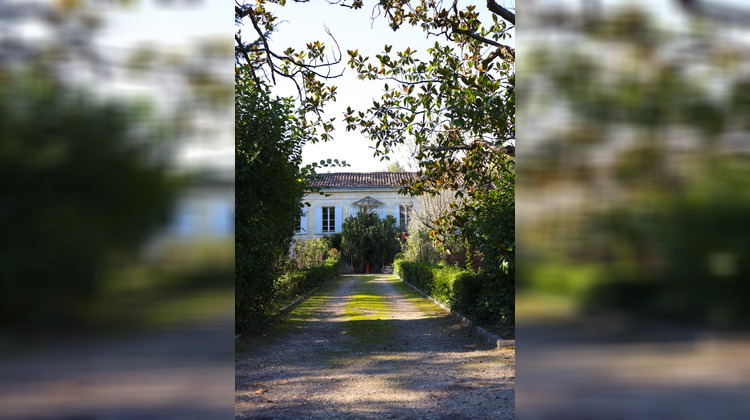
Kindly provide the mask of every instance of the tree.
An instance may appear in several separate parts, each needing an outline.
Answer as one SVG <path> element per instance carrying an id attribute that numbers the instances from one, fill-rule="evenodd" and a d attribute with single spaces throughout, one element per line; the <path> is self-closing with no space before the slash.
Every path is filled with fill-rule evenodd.
<path id="1" fill-rule="evenodd" d="M 423 59 L 410 47 L 397 52 L 387 44 L 374 62 L 354 51 L 349 51 L 349 65 L 358 72 L 360 78 L 386 81 L 381 101 L 374 101 L 372 107 L 363 111 L 348 109 L 345 117 L 348 130 L 359 130 L 376 142 L 376 155 L 385 156 L 396 147 L 414 141 L 419 167 L 417 180 L 404 185 L 401 192 L 418 196 L 424 194 L 434 195 L 446 190 L 456 191 L 456 199 L 436 221 L 431 236 L 448 240 L 457 236 L 473 240 L 477 238 L 475 221 L 483 219 L 491 195 L 503 194 L 512 201 L 514 187 L 507 182 L 514 182 L 515 128 L 515 50 L 500 42 L 509 37 L 516 15 L 491 0 L 486 5 L 492 23 L 485 28 L 481 20 L 483 16 L 472 4 L 461 8 L 455 1 L 446 8 L 435 2 L 421 1 L 414 5 L 403 2 L 386 2 L 378 6 L 395 31 L 405 24 L 422 28 L 429 36 L 437 38 L 434 47 L 427 50 L 428 59 Z M 488 241 L 480 247 L 493 255 L 512 255 L 513 242 L 480 236 Z M 488 267 L 497 267 L 500 262 L 494 261 Z M 499 271 L 493 277 L 504 276 Z"/>
<path id="2" fill-rule="evenodd" d="M 372 264 L 371 272 L 379 272 L 385 264 L 392 262 L 399 245 L 397 238 L 397 232 L 396 219 L 390 215 L 381 220 L 377 214 L 362 211 L 355 216 L 347 218 L 342 225 L 342 244 L 343 252 L 352 255 L 353 263 L 355 270 L 363 269 L 365 264 Z"/>
<path id="3" fill-rule="evenodd" d="M 308 139 L 308 133 L 303 130 L 299 121 L 294 115 L 293 104 L 290 99 L 272 98 L 268 89 L 264 90 L 250 83 L 247 78 L 238 77 L 236 81 L 235 117 L 235 181 L 236 185 L 235 208 L 235 248 L 236 328 L 241 331 L 258 324 L 269 314 L 274 279 L 280 274 L 280 261 L 289 251 L 306 184 L 302 179 L 309 175 L 300 168 L 302 146 Z"/>
<path id="4" fill-rule="evenodd" d="M 406 172 L 406 170 L 401 166 L 399 162 L 395 162 L 387 166 L 386 171 L 389 172 Z"/>

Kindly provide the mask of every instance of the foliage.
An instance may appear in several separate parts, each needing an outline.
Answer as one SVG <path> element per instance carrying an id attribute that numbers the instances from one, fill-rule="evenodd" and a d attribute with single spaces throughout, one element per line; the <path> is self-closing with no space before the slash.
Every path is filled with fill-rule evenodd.
<path id="1" fill-rule="evenodd" d="M 323 242 L 324 240 L 329 249 L 335 249 L 340 250 L 341 248 L 342 237 L 341 233 L 333 233 L 331 234 L 327 234 L 322 236 Z"/>
<path id="2" fill-rule="evenodd" d="M 468 243 L 479 251 L 483 255 L 482 268 L 490 279 L 503 283 L 505 287 L 509 288 L 512 296 L 515 288 L 515 178 L 514 161 L 508 161 L 498 177 L 493 183 L 491 189 L 478 193 L 479 200 L 484 204 L 466 221 L 466 229 L 473 234 L 466 236 Z M 512 306 L 515 301 L 511 298 L 506 304 Z"/>
<path id="3" fill-rule="evenodd" d="M 256 324 L 267 314 L 269 302 L 273 292 L 273 281 L 280 273 L 280 260 L 288 254 L 295 227 L 296 217 L 301 211 L 301 201 L 306 189 L 305 179 L 311 174 L 300 168 L 302 146 L 308 138 L 299 121 L 294 115 L 291 101 L 287 99 L 272 99 L 268 91 L 253 86 L 244 77 L 236 77 L 235 119 L 235 178 L 236 186 L 235 209 L 236 260 L 235 277 L 236 299 L 235 307 L 236 327 L 241 330 L 252 324 Z"/>
<path id="4" fill-rule="evenodd" d="M 342 251 L 346 254 L 351 254 L 355 263 L 355 270 L 362 267 L 367 252 L 372 251 L 374 271 L 378 272 L 385 265 L 391 262 L 399 247 L 398 238 L 398 229 L 396 225 L 396 219 L 389 215 L 381 220 L 377 214 L 364 212 L 360 212 L 355 216 L 347 218 L 342 225 Z"/>
<path id="5" fill-rule="evenodd" d="M 90 298 L 101 288 L 104 271 L 115 261 L 120 263 L 129 261 L 141 245 L 166 220 L 176 193 L 176 185 L 165 172 L 165 156 L 160 153 L 159 135 L 148 129 L 135 130 L 134 126 L 147 127 L 147 115 L 125 104 L 96 100 L 83 91 L 75 91 L 39 74 L 5 75 L 6 79 L 0 86 L 0 171 L 3 193 L 0 215 L 5 222 L 0 241 L 2 260 L 0 267 L 0 318 L 7 322 L 51 325 L 81 321 Z"/>
<path id="6" fill-rule="evenodd" d="M 296 271 L 289 272 L 275 279 L 273 285 L 273 294 L 268 303 L 268 310 L 262 314 L 265 317 L 270 316 L 297 297 L 309 292 L 316 287 L 338 276 L 339 258 L 333 257 L 329 257 L 319 265 Z M 251 326 L 252 327 L 260 326 L 261 322 Z"/>
<path id="7" fill-rule="evenodd" d="M 251 25 L 250 42 L 243 37 L 242 28 L 238 29 L 235 35 L 235 64 L 248 77 L 248 83 L 259 87 L 277 83 L 277 78 L 292 81 L 297 88 L 301 105 L 297 110 L 301 126 L 312 136 L 317 135 L 320 129 L 320 140 L 328 140 L 329 134 L 333 129 L 333 118 L 327 118 L 323 116 L 325 105 L 336 98 L 336 86 L 327 86 L 325 80 L 341 76 L 330 72 L 332 68 L 342 60 L 340 51 L 334 52 L 333 56 L 328 55 L 325 44 L 319 41 L 308 41 L 304 50 L 299 51 L 292 47 L 283 50 L 275 51 L 269 46 L 269 38 L 271 33 L 276 30 L 277 17 L 267 9 L 264 0 L 258 0 L 250 4 L 235 2 L 235 24 L 241 27 L 248 19 Z M 284 6 L 285 0 L 269 0 L 268 3 L 277 3 Z M 318 141 L 313 137 L 312 142 Z"/>
<path id="8" fill-rule="evenodd" d="M 338 249 L 334 248 L 332 248 L 327 251 L 326 256 L 327 259 L 330 258 L 340 259 L 341 257 L 341 253 Z"/>
<path id="9" fill-rule="evenodd" d="M 423 228 L 417 223 L 410 223 L 408 227 L 408 234 L 405 245 L 404 256 L 409 261 L 435 264 L 440 261 L 440 252 L 434 244 L 429 235 L 429 232 Z"/>
<path id="10" fill-rule="evenodd" d="M 543 92 L 543 103 L 528 111 L 543 120 L 547 115 L 535 113 L 550 103 L 558 103 L 555 113 L 567 113 L 569 122 L 564 129 L 551 130 L 540 138 L 539 148 L 524 157 L 524 180 L 530 184 L 563 186 L 580 194 L 574 215 L 557 213 L 558 220 L 577 220 L 558 228 L 566 237 L 545 236 L 543 245 L 523 247 L 539 254 L 542 247 L 557 260 L 562 255 L 580 268 L 603 267 L 578 282 L 590 292 L 583 303 L 594 308 L 624 310 L 641 315 L 716 326 L 747 325 L 750 315 L 738 298 L 747 294 L 746 284 L 748 245 L 747 223 L 741 220 L 748 210 L 747 183 L 750 178 L 743 142 L 747 137 L 748 79 L 744 73 L 731 71 L 747 65 L 746 43 L 734 38 L 724 39 L 705 22 L 676 32 L 654 21 L 650 12 L 630 7 L 592 22 L 584 33 L 574 35 L 589 38 L 575 48 L 558 49 L 555 45 L 533 48 L 527 68 L 534 68 L 540 83 L 528 84 L 530 99 Z M 569 280 L 568 288 L 578 296 L 584 288 Z M 689 61 L 681 54 L 671 54 L 678 49 L 692 52 Z M 535 282 L 548 285 L 554 277 Z M 623 63 L 615 67 L 603 63 Z M 605 50 L 609 59 L 601 60 Z"/>
<path id="11" fill-rule="evenodd" d="M 500 282 L 494 281 L 484 273 L 475 273 L 452 266 L 448 266 L 406 261 L 402 259 L 395 262 L 395 272 L 403 280 L 417 287 L 440 302 L 482 324 L 510 325 L 514 324 L 514 311 L 512 305 L 508 305 L 508 299 L 512 300 L 514 296 L 512 292 Z"/>
<path id="12" fill-rule="evenodd" d="M 406 172 L 406 169 L 402 167 L 400 163 L 396 161 L 386 167 L 386 171 L 389 172 L 396 172 L 394 173 Z"/>
<path id="13" fill-rule="evenodd" d="M 438 39 L 433 47 L 428 49 L 426 59 L 410 48 L 397 51 L 387 44 L 375 60 L 363 57 L 355 50 L 349 52 L 349 66 L 356 70 L 361 79 L 387 81 L 381 101 L 374 101 L 372 107 L 363 111 L 348 109 L 345 116 L 348 130 L 359 130 L 375 142 L 377 156 L 384 160 L 390 151 L 401 145 L 414 142 L 419 168 L 417 179 L 404 185 L 401 192 L 413 195 L 434 194 L 447 190 L 458 191 L 457 200 L 444 212 L 437 227 L 431 231 L 431 236 L 440 238 L 457 234 L 469 238 L 465 223 L 484 207 L 484 191 L 498 180 L 498 168 L 506 166 L 507 156 L 514 155 L 515 127 L 515 51 L 500 41 L 509 38 L 515 15 L 492 0 L 486 3 L 493 22 L 485 27 L 475 6 L 469 4 L 460 10 L 456 2 L 450 5 L 422 0 L 415 4 L 400 2 L 381 3 L 380 7 L 394 31 L 406 24 L 418 27 Z"/>
<path id="14" fill-rule="evenodd" d="M 294 270 L 300 270 L 320 265 L 326 256 L 329 250 L 328 243 L 322 238 L 313 237 L 312 239 L 295 241 L 292 247 L 292 256 L 289 260 L 289 269 Z"/>

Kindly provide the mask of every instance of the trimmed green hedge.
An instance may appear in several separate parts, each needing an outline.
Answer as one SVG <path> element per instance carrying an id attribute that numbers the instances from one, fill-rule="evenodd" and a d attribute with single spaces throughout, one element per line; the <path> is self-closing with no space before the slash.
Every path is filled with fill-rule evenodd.
<path id="1" fill-rule="evenodd" d="M 338 276 L 339 258 L 328 258 L 322 265 L 302 270 L 290 272 L 278 278 L 274 282 L 274 296 L 275 306 L 280 307 L 297 297 L 328 281 Z"/>
<path id="2" fill-rule="evenodd" d="M 322 265 L 302 270 L 289 272 L 273 280 L 273 290 L 260 308 L 253 313 L 250 319 L 255 322 L 249 323 L 246 328 L 251 330 L 260 327 L 264 324 L 274 315 L 286 305 L 290 303 L 296 298 L 309 292 L 316 287 L 338 276 L 340 258 L 328 257 Z"/>
<path id="3" fill-rule="evenodd" d="M 443 266 L 398 260 L 395 263 L 395 272 L 403 280 L 419 288 L 440 302 L 480 323 L 487 324 L 510 325 L 514 323 L 514 297 L 509 294 L 509 287 L 502 287 L 502 279 L 492 279 L 484 273 L 477 274 L 462 270 L 454 266 Z"/>

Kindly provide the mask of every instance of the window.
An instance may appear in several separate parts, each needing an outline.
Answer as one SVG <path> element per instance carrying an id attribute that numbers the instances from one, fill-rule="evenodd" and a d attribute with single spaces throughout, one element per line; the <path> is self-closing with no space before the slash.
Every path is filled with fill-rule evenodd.
<path id="1" fill-rule="evenodd" d="M 296 233 L 300 233 L 302 230 L 302 218 L 301 214 L 297 214 L 296 218 L 295 231 Z"/>
<path id="2" fill-rule="evenodd" d="M 412 207 L 411 205 L 400 205 L 399 208 L 399 221 L 401 226 L 407 226 L 410 219 L 411 219 L 411 215 Z"/>
<path id="3" fill-rule="evenodd" d="M 335 207 L 322 207 L 322 233 L 335 233 Z"/>

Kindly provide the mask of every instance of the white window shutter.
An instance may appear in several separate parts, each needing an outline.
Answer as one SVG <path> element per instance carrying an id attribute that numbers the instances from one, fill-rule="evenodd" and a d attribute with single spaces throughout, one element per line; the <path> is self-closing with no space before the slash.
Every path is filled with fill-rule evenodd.
<path id="1" fill-rule="evenodd" d="M 313 216 L 314 218 L 314 233 L 317 234 L 321 234 L 322 232 L 322 207 L 318 207 L 320 206 L 314 208 Z"/>
<path id="2" fill-rule="evenodd" d="M 301 226 L 300 234 L 305 234 L 309 233 L 308 230 L 308 221 L 307 217 L 308 211 L 308 207 L 304 206 L 302 210 L 302 215 L 300 219 L 300 228 Z"/>
<path id="3" fill-rule="evenodd" d="M 341 206 L 336 206 L 335 209 L 335 231 L 336 233 L 340 233 L 342 232 L 342 228 L 343 210 Z"/>
<path id="4" fill-rule="evenodd" d="M 392 215 L 396 220 L 396 226 L 400 226 L 399 207 L 399 205 L 393 205 L 392 208 Z"/>

